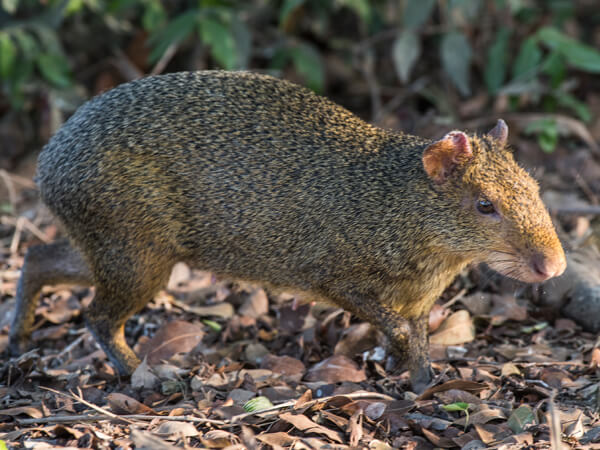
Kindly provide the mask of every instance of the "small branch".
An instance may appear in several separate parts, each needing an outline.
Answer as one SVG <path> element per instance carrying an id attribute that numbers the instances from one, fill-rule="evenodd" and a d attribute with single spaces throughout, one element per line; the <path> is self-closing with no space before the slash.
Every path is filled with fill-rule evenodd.
<path id="1" fill-rule="evenodd" d="M 162 73 L 172 58 L 178 50 L 178 44 L 171 44 L 165 51 L 159 60 L 151 70 L 150 75 L 156 75 Z"/>
<path id="2" fill-rule="evenodd" d="M 138 420 L 149 421 L 157 419 L 161 420 L 200 423 L 206 423 L 214 425 L 219 425 L 223 426 L 228 424 L 226 422 L 218 420 L 200 418 L 188 415 L 180 416 L 170 416 L 148 415 L 137 414 L 125 415 L 118 415 L 114 417 L 107 416 L 103 414 L 84 414 L 80 415 L 61 415 L 48 417 L 38 418 L 16 419 L 19 424 L 24 425 L 41 424 L 66 423 L 91 422 L 105 420 L 117 420 L 122 421 L 127 419 L 132 420 Z"/>

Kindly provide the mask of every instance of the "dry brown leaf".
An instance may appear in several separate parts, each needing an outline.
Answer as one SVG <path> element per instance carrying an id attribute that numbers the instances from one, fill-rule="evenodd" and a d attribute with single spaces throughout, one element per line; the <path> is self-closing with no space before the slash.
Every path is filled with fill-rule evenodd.
<path id="1" fill-rule="evenodd" d="M 366 380 L 366 375 L 364 370 L 359 369 L 355 362 L 344 356 L 338 354 L 326 359 L 310 368 L 305 377 L 306 381 L 321 381 L 327 383 L 334 383 L 343 381 L 354 382 L 360 382 Z"/>
<path id="2" fill-rule="evenodd" d="M 156 411 L 140 402 L 122 393 L 113 393 L 107 394 L 106 398 L 107 402 L 111 409 L 116 414 L 146 414 L 157 415 Z"/>
<path id="3" fill-rule="evenodd" d="M 294 409 L 298 409 L 302 408 L 303 405 L 312 400 L 312 391 L 308 388 L 296 401 L 294 405 Z"/>
<path id="4" fill-rule="evenodd" d="M 421 428 L 421 431 L 423 434 L 434 446 L 442 448 L 452 448 L 456 446 L 453 440 L 442 436 L 440 436 L 429 430 L 425 428 Z"/>
<path id="5" fill-rule="evenodd" d="M 462 402 L 472 404 L 481 404 L 482 400 L 478 397 L 469 392 L 463 390 L 457 389 L 450 389 L 448 390 L 435 393 L 434 397 L 440 400 L 444 404 L 449 404 L 453 403 Z"/>
<path id="6" fill-rule="evenodd" d="M 438 304 L 434 304 L 429 314 L 429 332 L 432 333 L 436 331 L 450 314 L 451 310 L 442 306 Z"/>
<path id="7" fill-rule="evenodd" d="M 592 350 L 590 357 L 590 366 L 591 368 L 595 368 L 600 367 L 600 348 L 597 347 Z"/>
<path id="8" fill-rule="evenodd" d="M 496 295 L 492 297 L 493 307 L 489 314 L 492 318 L 491 322 L 494 325 L 499 325 L 507 320 L 522 321 L 526 320 L 529 316 L 526 307 L 518 304 L 516 298 L 512 295 Z"/>
<path id="9" fill-rule="evenodd" d="M 437 332 L 430 336 L 430 343 L 440 345 L 457 345 L 473 341 L 475 337 L 475 329 L 468 311 L 464 310 L 459 310 L 448 317 L 439 328 Z"/>
<path id="10" fill-rule="evenodd" d="M 279 418 L 291 424 L 296 428 L 307 433 L 315 433 L 323 435 L 338 443 L 342 443 L 343 441 L 339 433 L 317 424 L 302 414 L 295 415 L 291 413 L 287 412 L 279 415 Z"/>
<path id="11" fill-rule="evenodd" d="M 484 424 L 496 419 L 506 420 L 506 416 L 503 411 L 497 408 L 492 408 L 486 404 L 480 404 L 475 407 L 469 415 L 468 420 L 466 416 L 454 421 L 454 424 L 463 427 L 467 425 Z"/>
<path id="12" fill-rule="evenodd" d="M 199 435 L 198 431 L 192 424 L 187 422 L 173 421 L 163 421 L 157 429 L 152 432 L 168 440 L 177 440 L 183 437 L 195 437 Z"/>
<path id="13" fill-rule="evenodd" d="M 521 375 L 521 371 L 519 369 L 515 364 L 509 362 L 504 364 L 503 365 L 501 371 L 501 376 L 503 377 L 507 377 L 513 375 Z"/>
<path id="14" fill-rule="evenodd" d="M 231 318 L 234 314 L 234 308 L 230 303 L 223 301 L 210 305 L 204 306 L 189 306 L 185 310 L 202 317 L 220 317 L 226 319 Z"/>
<path id="15" fill-rule="evenodd" d="M 488 424 L 475 424 L 474 426 L 481 440 L 487 445 L 491 444 L 495 442 L 499 442 L 509 436 L 514 434 L 510 428 L 504 424 L 500 425 L 492 424 L 486 423 Z"/>
<path id="16" fill-rule="evenodd" d="M 134 388 L 139 389 L 143 388 L 148 389 L 153 389 L 160 381 L 158 377 L 153 373 L 147 363 L 146 359 L 145 357 L 138 366 L 134 372 L 131 377 L 131 383 Z"/>
<path id="17" fill-rule="evenodd" d="M 134 444 L 136 449 L 145 450 L 177 450 L 178 448 L 147 432 L 136 429 L 131 429 L 131 438 Z"/>
<path id="18" fill-rule="evenodd" d="M 283 432 L 275 432 L 273 433 L 265 433 L 257 435 L 256 438 L 262 442 L 274 448 L 274 449 L 287 447 L 294 443 L 299 438 L 291 436 L 287 433 Z"/>
<path id="19" fill-rule="evenodd" d="M 150 366 L 158 364 L 165 360 L 180 352 L 188 352 L 201 342 L 204 333 L 203 326 L 180 320 L 176 320 L 166 324 L 158 330 L 152 339 L 141 346 L 139 353 L 142 358 L 146 357 Z"/>
<path id="20" fill-rule="evenodd" d="M 359 443 L 363 436 L 364 432 L 362 427 L 363 417 L 363 410 L 358 410 L 351 416 L 348 425 L 348 429 L 347 431 L 350 435 L 349 439 L 349 443 L 351 447 L 356 447 Z"/>
<path id="21" fill-rule="evenodd" d="M 203 445 L 209 448 L 224 448 L 233 445 L 239 444 L 240 442 L 239 438 L 235 435 L 229 432 L 221 430 L 212 430 L 202 435 L 201 440 Z"/>
<path id="22" fill-rule="evenodd" d="M 363 322 L 352 326 L 351 326 L 344 331 L 334 350 L 334 354 L 339 355 L 344 355 L 350 357 L 354 356 L 375 347 L 378 343 L 378 336 L 377 329 L 367 322 Z"/>
<path id="23" fill-rule="evenodd" d="M 277 356 L 269 354 L 262 359 L 261 368 L 270 370 L 274 373 L 289 376 L 298 377 L 298 382 L 304 373 L 305 373 L 306 369 L 303 363 L 299 360 L 286 355 L 282 356 Z"/>
<path id="24" fill-rule="evenodd" d="M 38 409 L 33 407 L 27 406 L 23 406 L 21 407 L 17 407 L 4 409 L 0 410 L 0 416 L 4 415 L 11 416 L 26 415 L 33 418 L 42 418 L 43 416 L 42 412 Z"/>
<path id="25" fill-rule="evenodd" d="M 241 315 L 251 317 L 255 319 L 263 315 L 268 313 L 268 299 L 266 294 L 263 289 L 259 288 L 252 291 L 237 312 Z"/>
<path id="26" fill-rule="evenodd" d="M 475 394 L 480 392 L 488 388 L 488 384 L 472 381 L 455 379 L 446 382 L 440 385 L 434 386 L 429 388 L 418 397 L 417 400 L 426 400 L 431 398 L 434 393 L 440 392 L 447 391 L 451 389 L 456 389 L 465 391 L 470 392 Z"/>

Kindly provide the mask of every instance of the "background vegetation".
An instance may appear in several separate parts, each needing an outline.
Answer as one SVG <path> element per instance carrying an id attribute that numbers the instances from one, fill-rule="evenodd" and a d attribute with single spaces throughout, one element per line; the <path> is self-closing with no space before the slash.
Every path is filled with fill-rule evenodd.
<path id="1" fill-rule="evenodd" d="M 599 32 L 600 14 L 593 0 L 372 0 L 172 0 L 0 0 L 0 135 L 5 142 L 0 163 L 7 167 L 29 146 L 40 146 L 67 115 L 90 96 L 125 81 L 152 73 L 213 68 L 259 70 L 290 78 L 331 97 L 367 118 L 384 126 L 414 130 L 424 116 L 430 122 L 454 124 L 492 110 L 496 114 L 518 111 L 560 112 L 588 124 L 593 117 L 583 97 L 599 83 L 594 76 L 600 72 Z M 555 149 L 561 128 L 554 118 L 541 117 L 528 121 L 526 132 L 535 134 L 542 149 L 549 152 Z"/>

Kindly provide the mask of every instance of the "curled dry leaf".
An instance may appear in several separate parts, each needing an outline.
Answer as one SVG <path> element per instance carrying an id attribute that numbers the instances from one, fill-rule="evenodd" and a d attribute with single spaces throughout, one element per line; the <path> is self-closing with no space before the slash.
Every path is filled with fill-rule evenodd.
<path id="1" fill-rule="evenodd" d="M 139 352 L 141 357 L 146 357 L 150 366 L 155 365 L 163 361 L 168 359 L 175 354 L 181 352 L 188 352 L 201 342 L 204 332 L 201 325 L 179 320 L 175 320 L 166 324 L 160 328 L 151 340 L 143 344 Z"/>
<path id="2" fill-rule="evenodd" d="M 168 440 L 177 440 L 183 437 L 195 437 L 199 435 L 198 431 L 192 424 L 187 422 L 173 421 L 165 421 L 160 424 L 160 426 L 152 432 Z"/>
<path id="3" fill-rule="evenodd" d="M 344 356 L 338 354 L 326 359 L 310 368 L 305 377 L 305 381 L 321 381 L 327 383 L 334 383 L 343 381 L 354 382 L 360 382 L 366 380 L 366 375 L 364 370 L 359 369 L 355 362 Z"/>
<path id="4" fill-rule="evenodd" d="M 453 389 L 461 390 L 476 394 L 488 388 L 488 384 L 473 381 L 465 380 L 451 380 L 440 385 L 434 386 L 428 389 L 420 395 L 417 399 L 420 400 L 426 400 L 431 398 L 434 393 L 446 391 Z"/>
<path id="5" fill-rule="evenodd" d="M 430 336 L 430 343 L 441 345 L 457 345 L 471 342 L 475 337 L 475 329 L 468 311 L 464 310 L 460 310 L 449 316 L 439 328 L 437 332 Z"/>
<path id="6" fill-rule="evenodd" d="M 233 445 L 239 444 L 240 442 L 239 438 L 235 435 L 231 433 L 221 430 L 213 430 L 204 434 L 201 438 L 202 443 L 205 447 L 212 448 L 224 448 Z"/>
<path id="7" fill-rule="evenodd" d="M 0 416 L 13 416 L 26 415 L 33 418 L 39 418 L 43 417 L 42 412 L 38 409 L 33 407 L 25 406 L 17 407 L 4 409 L 0 410 Z"/>
<path id="8" fill-rule="evenodd" d="M 134 399 L 122 393 L 114 393 L 114 392 L 107 395 L 106 400 L 112 411 L 116 414 L 151 414 L 153 415 L 158 414 L 153 409 Z"/>
<path id="9" fill-rule="evenodd" d="M 279 418 L 289 423 L 299 430 L 309 433 L 314 433 L 326 436 L 331 440 L 338 443 L 343 443 L 340 434 L 323 426 L 317 424 L 303 414 L 294 414 L 287 412 L 279 415 Z"/>
<path id="10" fill-rule="evenodd" d="M 452 310 L 445 308 L 441 305 L 435 303 L 429 314 L 429 332 L 432 333 L 436 331 L 450 314 Z"/>

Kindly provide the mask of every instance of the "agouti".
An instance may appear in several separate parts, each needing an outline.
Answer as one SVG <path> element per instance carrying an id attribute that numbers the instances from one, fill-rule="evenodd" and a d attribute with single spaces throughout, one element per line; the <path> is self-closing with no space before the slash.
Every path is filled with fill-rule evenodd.
<path id="1" fill-rule="evenodd" d="M 339 106 L 297 85 L 267 76 L 243 72 L 204 71 L 155 76 L 124 84 L 87 102 L 62 127 L 40 153 L 37 177 L 42 199 L 64 226 L 71 241 L 33 247 L 27 252 L 17 291 L 17 306 L 11 330 L 10 349 L 16 354 L 26 348 L 40 291 L 43 285 L 69 282 L 96 286 L 96 294 L 85 315 L 88 327 L 115 366 L 124 374 L 131 373 L 140 362 L 124 338 L 124 323 L 165 285 L 173 265 L 178 261 L 234 279 L 248 280 L 293 290 L 308 298 L 334 303 L 381 328 L 411 372 L 412 387 L 421 391 L 432 378 L 427 348 L 428 312 L 436 299 L 466 264 L 483 261 L 502 274 L 528 282 L 540 282 L 563 273 L 566 258 L 549 216 L 539 196 L 537 183 L 514 162 L 512 154 L 505 149 L 508 129 L 502 120 L 488 134 L 479 136 L 453 131 L 434 141 L 373 127 Z"/>

